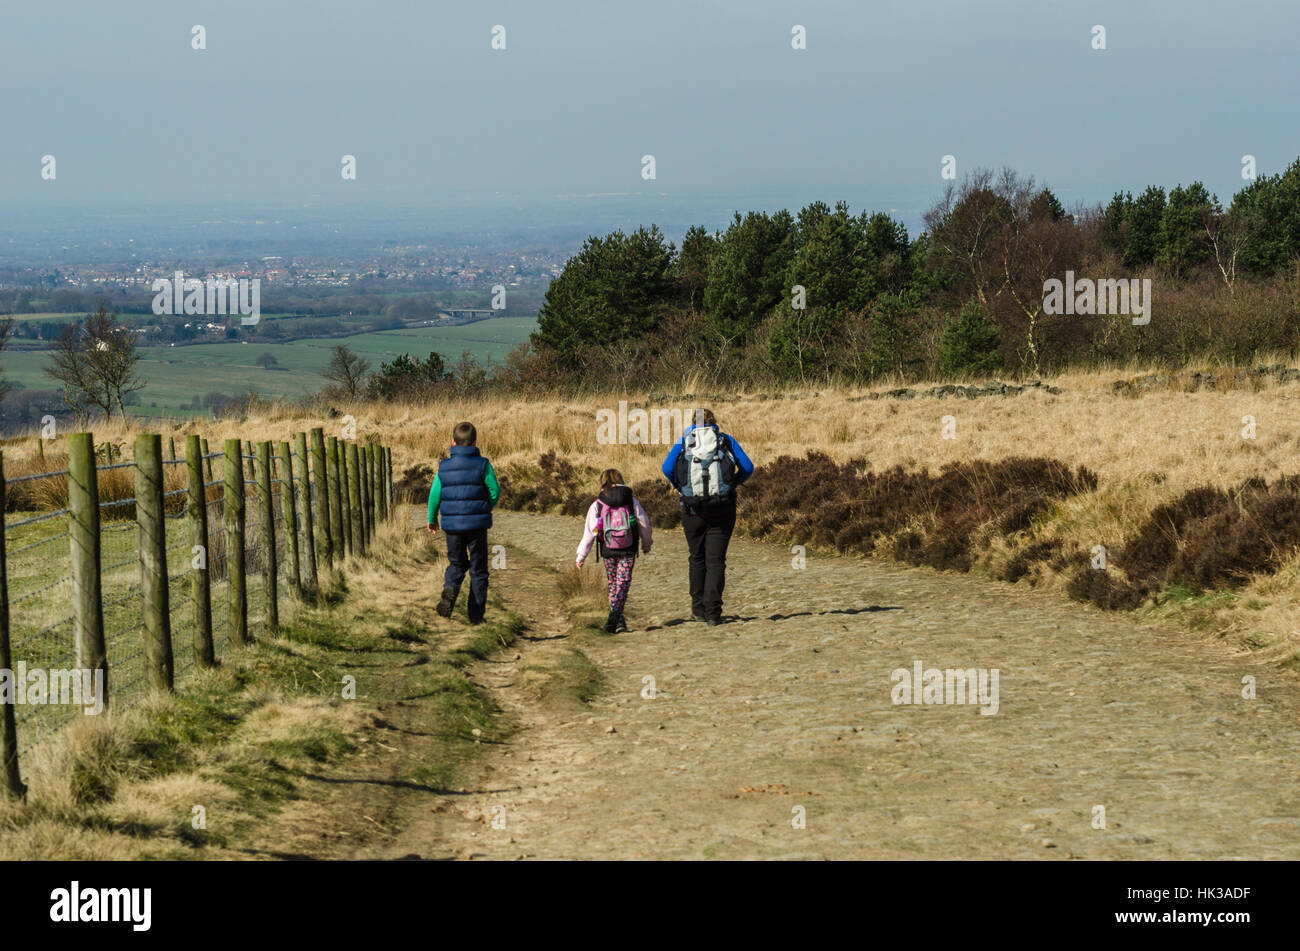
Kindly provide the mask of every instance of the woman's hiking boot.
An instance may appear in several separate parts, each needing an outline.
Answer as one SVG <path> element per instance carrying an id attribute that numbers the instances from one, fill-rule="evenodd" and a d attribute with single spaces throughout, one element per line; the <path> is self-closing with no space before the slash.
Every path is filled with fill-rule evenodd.
<path id="1" fill-rule="evenodd" d="M 604 625 L 605 632 L 612 634 L 616 632 L 620 613 L 613 609 L 611 609 Z"/>
<path id="2" fill-rule="evenodd" d="M 436 611 L 441 617 L 448 618 L 451 616 L 453 608 L 458 592 L 451 588 L 444 588 L 440 600 L 436 606 Z"/>
<path id="3" fill-rule="evenodd" d="M 721 616 L 710 616 L 705 619 L 707 626 L 712 627 L 721 625 L 723 622 Z"/>
<path id="4" fill-rule="evenodd" d="M 628 627 L 621 609 L 617 614 L 615 633 L 624 633 L 628 631 Z"/>

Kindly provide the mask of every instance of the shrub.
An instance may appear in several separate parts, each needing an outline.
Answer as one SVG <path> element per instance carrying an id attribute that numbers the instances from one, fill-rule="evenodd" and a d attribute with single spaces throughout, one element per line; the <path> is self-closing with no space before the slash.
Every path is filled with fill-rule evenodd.
<path id="1" fill-rule="evenodd" d="M 940 370 L 948 376 L 964 374 L 987 375 L 1000 368 L 1001 360 L 998 351 L 998 327 L 987 319 L 981 306 L 973 301 L 965 305 L 957 318 L 949 321 L 943 332 L 940 343 Z"/>

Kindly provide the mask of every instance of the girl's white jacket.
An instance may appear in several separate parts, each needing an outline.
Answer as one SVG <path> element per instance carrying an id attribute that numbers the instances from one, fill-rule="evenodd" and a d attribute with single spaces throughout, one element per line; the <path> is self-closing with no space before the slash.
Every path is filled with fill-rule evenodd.
<path id="1" fill-rule="evenodd" d="M 577 550 L 577 561 L 582 563 L 590 552 L 600 531 L 599 506 L 598 501 L 593 501 L 586 515 L 583 535 Z M 652 546 L 652 528 L 650 519 L 639 501 L 634 496 L 633 500 L 634 514 L 637 521 L 642 552 L 648 554 Z"/>

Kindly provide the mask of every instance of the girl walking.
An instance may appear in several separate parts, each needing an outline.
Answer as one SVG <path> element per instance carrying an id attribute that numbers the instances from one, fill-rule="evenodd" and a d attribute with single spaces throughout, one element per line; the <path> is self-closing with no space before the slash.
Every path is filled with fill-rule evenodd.
<path id="1" fill-rule="evenodd" d="M 593 545 L 597 545 L 598 558 L 604 560 L 609 592 L 610 612 L 603 628 L 609 633 L 625 632 L 627 628 L 623 613 L 630 586 L 634 562 L 639 548 L 643 554 L 649 554 L 652 546 L 652 527 L 644 508 L 624 482 L 623 475 L 618 470 L 608 469 L 601 474 L 599 495 L 587 511 L 582 538 L 577 550 L 576 565 L 581 568 Z"/>

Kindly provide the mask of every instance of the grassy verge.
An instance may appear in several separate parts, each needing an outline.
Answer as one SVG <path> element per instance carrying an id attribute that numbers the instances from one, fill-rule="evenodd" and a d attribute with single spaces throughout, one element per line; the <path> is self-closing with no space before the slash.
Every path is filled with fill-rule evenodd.
<path id="1" fill-rule="evenodd" d="M 571 569 L 561 572 L 550 566 L 538 563 L 529 570 L 551 573 L 555 578 L 555 593 L 559 607 L 559 630 L 564 636 L 562 641 L 547 641 L 531 652 L 528 659 L 518 670 L 518 682 L 532 702 L 547 705 L 560 712 L 584 708 L 604 688 L 604 678 L 599 668 L 590 659 L 584 649 L 609 636 L 600 627 L 604 617 L 604 586 L 598 582 L 596 571 Z"/>
<path id="2" fill-rule="evenodd" d="M 337 574 L 320 607 L 300 607 L 284 624 L 281 636 L 226 655 L 218 669 L 198 672 L 175 694 L 154 696 L 119 713 L 83 718 L 33 751 L 22 764 L 29 792 L 25 802 L 0 801 L 0 859 L 140 859 L 237 858 L 258 853 L 267 818 L 286 804 L 308 795 L 308 779 L 324 772 L 346 770 L 354 758 L 383 743 L 384 730 L 392 727 L 377 712 L 394 704 L 436 728 L 420 741 L 419 765 L 409 780 L 433 791 L 444 788 L 482 746 L 505 732 L 484 694 L 465 676 L 468 665 L 514 643 L 520 622 L 498 604 L 490 622 L 472 628 L 458 618 L 445 621 L 395 589 L 403 578 L 411 595 L 413 574 L 437 558 L 428 542 L 402 540 L 395 530 L 382 558 L 349 566 L 350 575 Z"/>

